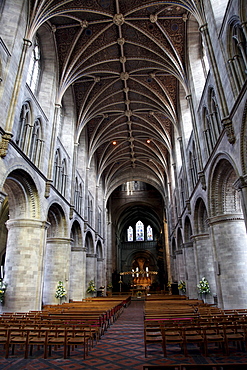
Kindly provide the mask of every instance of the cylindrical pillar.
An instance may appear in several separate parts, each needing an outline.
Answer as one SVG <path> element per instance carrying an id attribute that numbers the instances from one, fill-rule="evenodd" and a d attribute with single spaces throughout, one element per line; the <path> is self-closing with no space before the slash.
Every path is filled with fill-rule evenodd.
<path id="1" fill-rule="evenodd" d="M 8 235 L 6 251 L 5 268 L 5 273 L 4 280 L 8 284 L 5 298 L 4 311 L 19 311 L 40 310 L 42 306 L 43 273 L 44 265 L 44 257 L 46 234 L 48 223 L 44 221 L 29 219 L 19 219 L 15 220 L 8 220 L 6 224 L 8 231 Z"/>

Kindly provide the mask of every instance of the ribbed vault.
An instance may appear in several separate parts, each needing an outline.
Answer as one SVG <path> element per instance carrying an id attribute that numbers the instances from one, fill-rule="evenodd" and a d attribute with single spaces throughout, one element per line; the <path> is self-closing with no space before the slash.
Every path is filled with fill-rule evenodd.
<path id="1" fill-rule="evenodd" d="M 89 147 L 89 167 L 91 158 L 96 157 L 98 179 L 104 178 L 107 190 L 134 178 L 153 184 L 160 192 L 164 187 L 165 178 L 169 176 L 168 171 L 174 134 L 177 129 L 178 118 L 177 105 L 180 85 L 187 92 L 185 67 L 186 53 L 186 22 L 191 13 L 200 23 L 196 1 L 100 0 L 38 0 L 32 1 L 30 23 L 26 38 L 31 38 L 43 23 L 48 23 L 53 33 L 57 49 L 59 65 L 59 84 L 57 103 L 62 104 L 63 97 L 70 86 L 73 90 L 77 124 L 74 141 L 78 141 L 83 128 L 87 131 Z"/>

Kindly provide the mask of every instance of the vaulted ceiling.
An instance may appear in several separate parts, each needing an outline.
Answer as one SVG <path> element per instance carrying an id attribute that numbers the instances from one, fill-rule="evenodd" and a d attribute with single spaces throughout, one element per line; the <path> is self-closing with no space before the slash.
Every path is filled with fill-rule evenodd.
<path id="1" fill-rule="evenodd" d="M 135 179 L 150 183 L 161 191 L 169 174 L 169 169 L 174 130 L 178 122 L 177 105 L 179 84 L 186 84 L 185 62 L 186 58 L 186 21 L 191 13 L 196 15 L 196 1 L 106 0 L 38 0 L 31 2 L 29 33 L 36 31 L 46 21 L 53 31 L 57 46 L 59 65 L 59 88 L 57 103 L 61 102 L 68 88 L 73 89 L 77 120 L 76 141 L 84 128 L 87 132 L 90 158 L 96 157 L 98 177 L 105 179 L 107 190 L 111 191 L 121 183 Z"/>

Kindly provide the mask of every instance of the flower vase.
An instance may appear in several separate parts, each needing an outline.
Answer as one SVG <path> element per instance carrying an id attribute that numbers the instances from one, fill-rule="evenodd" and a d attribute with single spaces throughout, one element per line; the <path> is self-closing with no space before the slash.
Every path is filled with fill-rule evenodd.
<path id="1" fill-rule="evenodd" d="M 62 305 L 65 301 L 65 297 L 60 297 L 60 305 Z"/>

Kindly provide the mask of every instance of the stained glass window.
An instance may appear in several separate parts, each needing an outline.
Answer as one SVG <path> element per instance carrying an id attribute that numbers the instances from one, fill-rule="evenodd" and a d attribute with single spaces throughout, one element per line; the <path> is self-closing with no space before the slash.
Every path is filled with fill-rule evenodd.
<path id="1" fill-rule="evenodd" d="M 144 226 L 142 222 L 140 221 L 139 220 L 136 224 L 136 240 L 139 241 L 144 241 Z"/>
<path id="2" fill-rule="evenodd" d="M 152 241 L 153 239 L 153 231 L 151 226 L 149 224 L 147 227 L 147 239 L 148 241 Z"/>
<path id="3" fill-rule="evenodd" d="M 133 241 L 133 229 L 130 225 L 127 231 L 127 240 L 130 241 L 128 242 Z"/>

